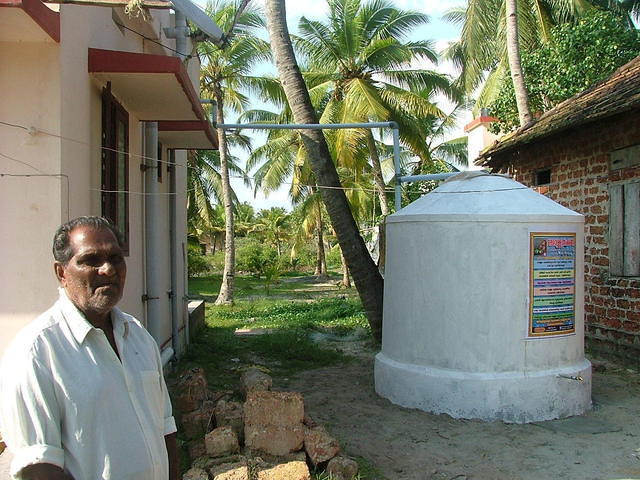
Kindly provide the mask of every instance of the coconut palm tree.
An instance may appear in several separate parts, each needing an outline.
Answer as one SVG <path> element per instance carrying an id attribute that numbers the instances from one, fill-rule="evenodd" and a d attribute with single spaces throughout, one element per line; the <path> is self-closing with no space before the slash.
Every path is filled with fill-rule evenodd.
<path id="1" fill-rule="evenodd" d="M 326 187 L 321 189 L 321 195 L 342 249 L 371 326 L 374 338 L 381 340 L 382 324 L 383 280 L 365 245 L 349 207 L 346 196 L 341 188 L 340 181 L 325 139 L 319 130 L 301 130 L 300 134 L 314 174 L 319 185 Z M 284 0 L 266 0 L 266 16 L 271 45 L 280 79 L 290 107 L 295 123 L 319 123 L 310 96 L 297 64 L 287 26 Z"/>
<path id="2" fill-rule="evenodd" d="M 247 160 L 247 169 L 250 170 L 262 162 L 254 175 L 254 183 L 256 190 L 261 189 L 266 196 L 286 183 L 290 183 L 289 194 L 292 204 L 300 209 L 303 220 L 296 228 L 291 255 L 294 256 L 297 249 L 311 236 L 316 236 L 316 251 L 317 257 L 315 275 L 321 277 L 327 275 L 323 235 L 324 229 L 321 200 L 307 154 L 299 132 L 291 130 L 271 130 L 264 145 L 255 149 Z M 249 112 L 244 116 L 252 121 L 267 121 L 271 123 L 280 123 L 291 113 L 286 108 L 281 115 L 265 111 L 257 111 Z"/>
<path id="3" fill-rule="evenodd" d="M 289 237 L 290 228 L 289 221 L 289 216 L 284 208 L 280 207 L 271 207 L 273 208 L 261 210 L 256 217 L 254 225 L 253 232 L 257 233 L 267 242 L 273 245 L 276 249 L 279 258 L 282 254 L 282 247 Z"/>
<path id="4" fill-rule="evenodd" d="M 524 78 L 520 53 L 520 46 L 517 10 L 517 0 L 505 0 L 506 22 L 506 44 L 509 67 L 514 88 L 520 123 L 521 128 L 527 125 L 532 121 L 532 116 L 529 104 L 529 97 Z"/>
<path id="5" fill-rule="evenodd" d="M 557 24 L 573 20 L 592 5 L 586 0 L 516 0 L 485 0 L 469 0 L 465 8 L 451 9 L 444 18 L 462 26 L 460 41 L 451 44 L 446 54 L 461 68 L 460 84 L 468 94 L 483 84 L 482 90 L 478 97 L 476 108 L 485 107 L 490 104 L 497 94 L 501 79 L 508 70 L 511 74 L 517 97 L 521 124 L 530 122 L 530 111 L 527 116 L 527 94 L 519 58 L 519 51 L 535 49 L 541 44 L 551 40 L 550 33 L 551 27 Z"/>
<path id="6" fill-rule="evenodd" d="M 207 4 L 206 11 L 223 30 L 227 32 L 224 48 L 221 49 L 209 42 L 199 44 L 198 51 L 202 59 L 201 80 L 201 89 L 203 97 L 216 100 L 216 122 L 223 125 L 226 111 L 232 110 L 238 112 L 248 106 L 248 97 L 240 93 L 243 89 L 251 92 L 261 91 L 265 84 L 261 77 L 253 77 L 249 75 L 256 63 L 270 58 L 269 45 L 253 34 L 255 30 L 264 26 L 263 18 L 259 12 L 250 8 L 244 9 L 238 14 L 239 5 L 223 0 Z M 215 304 L 228 304 L 233 302 L 235 271 L 235 253 L 233 201 L 229 178 L 229 152 L 226 132 L 219 129 L 218 136 L 220 159 L 220 170 L 222 182 L 222 199 L 225 211 L 225 257 L 222 284 Z"/>
<path id="7" fill-rule="evenodd" d="M 187 195 L 187 218 L 189 234 L 201 238 L 205 237 L 210 242 L 212 237 L 224 231 L 224 215 L 221 215 L 216 206 L 220 204 L 223 197 L 223 186 L 220 171 L 220 156 L 219 151 L 208 150 L 210 151 L 195 151 L 189 152 L 187 163 L 187 182 L 188 186 Z M 238 165 L 238 158 L 231 156 L 228 160 L 228 168 L 231 172 L 244 178 L 248 181 L 246 174 Z M 233 203 L 237 202 L 237 198 L 232 189 L 231 194 Z"/>
<path id="8" fill-rule="evenodd" d="M 344 123 L 378 121 L 395 121 L 399 123 L 402 141 L 417 151 L 424 153 L 425 147 L 424 139 L 418 135 L 409 119 L 413 116 L 439 115 L 443 113 L 428 99 L 413 94 L 423 88 L 437 89 L 453 97 L 455 92 L 446 76 L 431 70 L 412 67 L 414 63 L 424 61 L 437 62 L 437 56 L 430 41 L 408 41 L 407 36 L 413 29 L 428 22 L 428 16 L 417 12 L 400 10 L 385 0 L 329 0 L 329 13 L 326 21 L 312 21 L 302 17 L 299 25 L 300 37 L 295 44 L 307 61 L 309 70 L 324 81 L 331 94 L 321 118 L 323 123 Z M 372 130 L 340 130 L 330 135 L 335 143 L 336 157 L 341 165 L 348 165 L 352 150 L 364 146 L 369 152 L 373 175 L 383 215 L 388 215 L 389 209 L 378 153 Z"/>

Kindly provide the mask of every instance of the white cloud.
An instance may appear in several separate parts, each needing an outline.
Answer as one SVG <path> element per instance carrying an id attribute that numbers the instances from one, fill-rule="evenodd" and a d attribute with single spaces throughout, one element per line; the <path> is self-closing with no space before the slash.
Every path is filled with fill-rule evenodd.
<path id="1" fill-rule="evenodd" d="M 230 179 L 232 187 L 238 198 L 242 202 L 247 202 L 251 204 L 257 212 L 262 209 L 268 209 L 272 207 L 282 207 L 288 210 L 291 210 L 291 204 L 288 193 L 289 185 L 285 184 L 282 187 L 266 196 L 259 191 L 255 196 L 252 189 L 246 187 L 241 179 L 235 178 Z"/>

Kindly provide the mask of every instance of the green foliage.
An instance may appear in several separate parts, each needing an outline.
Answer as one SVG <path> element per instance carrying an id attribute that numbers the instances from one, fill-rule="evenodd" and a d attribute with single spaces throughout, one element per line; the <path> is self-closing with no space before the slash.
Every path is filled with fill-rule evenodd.
<path id="1" fill-rule="evenodd" d="M 522 52 L 522 62 L 530 98 L 531 111 L 542 113 L 610 75 L 615 70 L 640 54 L 640 37 L 637 30 L 629 28 L 625 19 L 613 13 L 594 8 L 578 21 L 574 23 L 563 24 L 552 29 L 553 41 L 532 52 Z M 501 120 L 491 126 L 494 133 L 506 132 L 519 126 L 518 114 L 511 80 L 508 73 L 502 77 L 502 87 L 496 99 L 490 106 L 492 114 Z"/>
<path id="2" fill-rule="evenodd" d="M 422 181 L 407 184 L 403 191 L 403 198 L 402 203 L 406 205 L 414 201 L 438 187 L 440 182 L 436 181 Z M 427 164 L 421 163 L 418 169 L 413 171 L 412 175 L 421 175 L 443 173 L 451 172 L 452 168 L 448 164 L 441 160 L 435 160 Z"/>
<path id="3" fill-rule="evenodd" d="M 341 268 L 341 261 L 340 248 L 338 244 L 337 244 L 327 252 L 326 256 L 327 268 L 330 269 L 336 269 Z"/>
<path id="4" fill-rule="evenodd" d="M 314 241 L 307 241 L 299 243 L 295 250 L 295 255 L 289 257 L 287 264 L 294 271 L 300 271 L 300 272 L 312 270 L 314 269 L 316 260 L 316 252 L 317 246 Z"/>
<path id="5" fill-rule="evenodd" d="M 188 271 L 189 276 L 199 276 L 210 273 L 210 266 L 198 243 L 193 242 L 189 242 L 187 251 Z"/>
<path id="6" fill-rule="evenodd" d="M 236 258 L 238 269 L 252 274 L 259 278 L 265 276 L 268 271 L 272 271 L 274 267 L 277 267 L 279 261 L 277 251 L 272 246 L 262 243 L 258 239 L 249 237 L 238 241 L 237 248 Z"/>

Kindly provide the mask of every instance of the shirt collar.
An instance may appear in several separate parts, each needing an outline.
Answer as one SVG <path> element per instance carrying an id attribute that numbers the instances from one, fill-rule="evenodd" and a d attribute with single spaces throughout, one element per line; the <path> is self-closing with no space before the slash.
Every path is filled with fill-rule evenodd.
<path id="1" fill-rule="evenodd" d="M 79 344 L 82 344 L 90 331 L 96 329 L 83 315 L 68 297 L 64 288 L 59 287 L 59 302 L 61 311 L 74 337 Z M 113 325 L 114 335 L 126 339 L 128 335 L 129 329 L 128 320 L 119 309 L 114 307 L 110 313 Z"/>

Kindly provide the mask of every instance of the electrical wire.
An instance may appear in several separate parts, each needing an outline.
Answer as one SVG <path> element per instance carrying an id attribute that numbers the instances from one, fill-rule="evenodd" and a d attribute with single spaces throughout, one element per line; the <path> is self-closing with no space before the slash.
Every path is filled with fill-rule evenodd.
<path id="1" fill-rule="evenodd" d="M 44 173 L 34 174 L 18 174 L 4 173 L 0 172 L 0 178 L 7 177 L 43 177 L 64 179 L 66 183 L 66 194 L 67 198 L 66 207 L 66 221 L 70 220 L 70 183 L 68 175 L 64 174 L 48 174 Z M 7 158 L 11 158 L 1 153 L 0 152 L 0 156 Z M 25 163 L 24 161 L 19 163 Z M 36 168 L 30 165 L 32 168 Z"/>
<path id="2" fill-rule="evenodd" d="M 115 22 L 117 26 L 124 29 L 136 34 L 149 41 L 160 46 L 161 46 L 170 51 L 178 54 L 186 59 L 190 59 L 194 56 L 190 54 L 186 54 L 164 44 L 152 38 L 147 36 L 142 33 L 137 31 L 117 22 Z"/>
<path id="3" fill-rule="evenodd" d="M 34 166 L 26 162 L 17 159 L 7 155 L 0 152 L 0 156 L 29 167 L 41 174 L 45 173 Z"/>
<path id="4" fill-rule="evenodd" d="M 132 153 L 108 147 L 101 146 L 97 148 L 119 154 L 123 154 L 146 161 L 155 161 L 176 167 L 198 170 L 198 167 L 186 164 L 182 164 L 146 156 L 141 154 Z M 37 128 L 33 127 L 29 127 L 0 120 L 1 125 L 22 129 L 31 133 L 39 133 L 86 146 L 91 147 L 90 143 L 67 137 L 66 137 Z M 315 186 L 321 189 L 332 190 L 376 192 L 379 190 L 373 188 L 349 187 L 322 185 L 312 185 L 306 184 L 307 187 Z M 230 178 L 255 180 L 255 176 L 250 176 L 230 175 Z M 31 165 L 0 153 L 2 156 L 23 164 L 35 169 L 36 168 Z M 119 190 L 117 191 L 105 191 L 105 193 L 130 193 L 127 191 Z M 391 189 L 385 189 L 385 193 L 391 193 L 395 190 Z M 283 182 L 283 185 L 292 185 L 294 182 Z M 130 192 L 134 194 L 144 194 L 139 192 Z M 152 165 L 148 168 L 155 168 Z"/>

